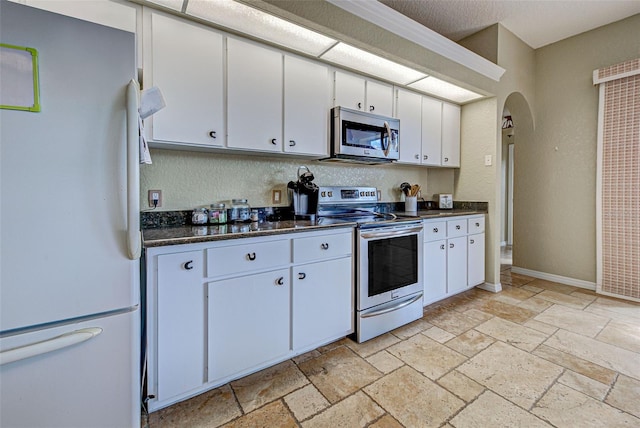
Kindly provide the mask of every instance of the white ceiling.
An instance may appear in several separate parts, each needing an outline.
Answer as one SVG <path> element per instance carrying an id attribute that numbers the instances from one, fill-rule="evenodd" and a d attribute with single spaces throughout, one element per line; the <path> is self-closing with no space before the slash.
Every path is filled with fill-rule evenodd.
<path id="1" fill-rule="evenodd" d="M 379 0 L 379 1 L 440 34 L 456 42 L 478 31 L 497 23 L 501 24 L 530 46 L 535 49 L 619 20 L 640 13 L 640 0 L 504 0 L 500 1 L 484 0 Z"/>

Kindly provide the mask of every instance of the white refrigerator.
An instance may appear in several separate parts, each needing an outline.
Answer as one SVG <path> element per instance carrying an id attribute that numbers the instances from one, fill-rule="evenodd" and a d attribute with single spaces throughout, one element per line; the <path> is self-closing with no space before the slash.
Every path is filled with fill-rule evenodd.
<path id="1" fill-rule="evenodd" d="M 137 139 L 136 84 L 131 82 L 136 74 L 135 34 L 0 0 L 0 43 L 37 49 L 41 112 L 0 109 L 0 280 L 0 427 L 135 427 L 140 425 L 140 276 L 139 195 Z"/>

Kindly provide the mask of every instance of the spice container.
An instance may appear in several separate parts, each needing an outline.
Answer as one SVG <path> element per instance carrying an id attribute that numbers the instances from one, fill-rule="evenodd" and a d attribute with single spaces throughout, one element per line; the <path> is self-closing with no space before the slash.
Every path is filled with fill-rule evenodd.
<path id="1" fill-rule="evenodd" d="M 233 222 L 245 222 L 250 220 L 250 207 L 246 199 L 233 199 L 232 202 L 231 207 L 228 211 L 228 221 Z"/>
<path id="2" fill-rule="evenodd" d="M 210 204 L 209 215 L 209 224 L 223 224 L 227 223 L 227 214 L 224 203 Z"/>
<path id="3" fill-rule="evenodd" d="M 207 224 L 208 214 L 208 212 L 206 208 L 197 208 L 193 210 L 192 215 L 192 224 L 196 225 Z"/>
<path id="4" fill-rule="evenodd" d="M 252 209 L 250 214 L 250 218 L 251 222 L 258 222 L 259 220 L 259 211 L 256 209 Z"/>

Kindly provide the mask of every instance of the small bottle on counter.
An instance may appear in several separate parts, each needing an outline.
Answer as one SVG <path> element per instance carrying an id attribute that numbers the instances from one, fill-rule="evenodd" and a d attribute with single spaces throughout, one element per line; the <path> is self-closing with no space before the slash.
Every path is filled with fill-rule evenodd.
<path id="1" fill-rule="evenodd" d="M 259 220 L 259 211 L 256 209 L 252 209 L 250 214 L 250 218 L 251 222 L 258 222 Z"/>
<path id="2" fill-rule="evenodd" d="M 223 224 L 227 223 L 227 214 L 224 203 L 216 203 L 210 205 L 209 214 L 209 224 Z"/>

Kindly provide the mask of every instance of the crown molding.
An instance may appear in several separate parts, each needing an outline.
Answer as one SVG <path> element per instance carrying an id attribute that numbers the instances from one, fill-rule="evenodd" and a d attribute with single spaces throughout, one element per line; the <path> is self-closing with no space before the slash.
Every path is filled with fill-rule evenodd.
<path id="1" fill-rule="evenodd" d="M 346 0 L 325 0 L 329 3 L 414 43 L 495 81 L 498 82 L 506 70 L 501 67 L 411 19 L 378 1 Z"/>

